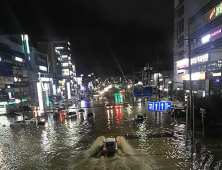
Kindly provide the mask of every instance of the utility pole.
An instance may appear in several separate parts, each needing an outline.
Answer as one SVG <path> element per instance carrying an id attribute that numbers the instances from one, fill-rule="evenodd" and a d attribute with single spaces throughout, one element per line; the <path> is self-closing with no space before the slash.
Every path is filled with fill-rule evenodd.
<path id="1" fill-rule="evenodd" d="M 157 91 L 158 99 L 160 102 L 160 92 L 159 87 L 160 89 L 159 76 L 159 66 L 158 53 L 157 55 L 157 88 L 158 86 Z"/>
<path id="2" fill-rule="evenodd" d="M 19 97 L 21 104 L 21 112 L 23 119 L 24 127 L 26 128 L 25 118 L 23 105 L 22 96 L 21 86 L 20 81 L 21 79 L 19 77 L 18 71 L 19 72 L 17 61 L 16 63 L 17 73 L 17 78 L 18 82 L 17 80 L 19 87 Z"/>
<path id="3" fill-rule="evenodd" d="M 195 137 L 194 133 L 195 129 L 194 114 L 193 109 L 193 102 L 192 87 L 192 76 L 191 61 L 191 54 L 190 39 L 189 24 L 188 27 L 188 48 L 189 52 L 188 50 L 189 58 L 189 80 L 190 78 L 189 82 L 190 86 L 189 90 L 190 98 L 190 117 L 192 114 L 193 121 L 192 119 L 193 127 L 192 131 L 193 145 L 193 150 L 194 152 L 195 144 Z"/>

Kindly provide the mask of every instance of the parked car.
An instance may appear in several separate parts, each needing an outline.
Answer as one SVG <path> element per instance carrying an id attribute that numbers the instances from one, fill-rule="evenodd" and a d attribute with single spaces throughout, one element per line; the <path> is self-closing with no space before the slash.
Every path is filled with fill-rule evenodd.
<path id="1" fill-rule="evenodd" d="M 77 116 L 76 112 L 68 112 L 66 116 L 64 117 L 67 118 L 73 118 Z"/>
<path id="2" fill-rule="evenodd" d="M 29 124 L 34 124 L 36 122 L 35 119 L 36 118 L 28 119 L 30 118 L 25 118 L 25 120 L 29 126 Z"/>
<path id="3" fill-rule="evenodd" d="M 144 115 L 140 114 L 136 114 L 134 117 L 134 120 L 143 120 L 144 119 Z"/>
<path id="4" fill-rule="evenodd" d="M 23 127 L 28 126 L 28 124 L 25 120 L 25 124 L 23 120 L 18 120 L 20 121 L 15 121 L 14 123 L 10 124 L 10 126 L 11 128 L 16 127 Z"/>

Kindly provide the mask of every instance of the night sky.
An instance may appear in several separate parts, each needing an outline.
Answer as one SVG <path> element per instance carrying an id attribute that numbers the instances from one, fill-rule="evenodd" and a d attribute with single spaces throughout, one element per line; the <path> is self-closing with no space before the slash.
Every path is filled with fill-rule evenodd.
<path id="1" fill-rule="evenodd" d="M 121 75 L 120 66 L 126 75 L 135 71 L 139 71 L 140 68 L 144 67 L 146 62 L 156 62 L 156 56 L 163 60 L 165 70 L 173 69 L 173 35 L 174 5 L 174 0 L 157 0 L 153 1 L 149 0 L 72 0 L 68 1 L 64 0 L 43 0 L 9 0 L 3 4 L 4 8 L 1 11 L 1 17 L 0 34 L 4 34 L 27 33 L 31 40 L 31 45 L 36 47 L 36 42 L 41 40 L 41 36 L 66 37 L 70 38 L 72 53 L 75 59 L 78 75 L 82 73 L 87 74 L 93 72 L 100 76 L 104 75 L 109 76 Z"/>

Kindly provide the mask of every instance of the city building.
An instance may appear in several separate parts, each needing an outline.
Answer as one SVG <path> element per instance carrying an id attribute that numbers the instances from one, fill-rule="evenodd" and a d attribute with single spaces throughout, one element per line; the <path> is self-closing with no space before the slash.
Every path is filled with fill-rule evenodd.
<path id="1" fill-rule="evenodd" d="M 32 102 L 30 97 L 29 88 L 28 70 L 30 69 L 30 58 L 29 53 L 30 55 L 29 42 L 28 35 L 16 34 L 18 35 L 1 35 L 0 38 L 0 107 L 2 112 L 11 112 L 18 109 L 20 101 L 28 101 Z"/>
<path id="2" fill-rule="evenodd" d="M 218 0 L 194 0 L 196 1 L 188 0 L 176 0 L 175 3 L 174 34 L 174 82 L 180 82 L 178 83 L 174 83 L 174 89 L 178 89 L 189 90 L 189 53 L 191 60 L 191 69 L 192 89 L 196 92 L 201 96 L 208 96 L 208 95 L 221 93 L 221 75 L 222 55 L 221 51 L 222 43 L 222 36 L 221 32 L 222 26 L 221 18 L 222 18 L 220 6 L 222 6 L 222 1 Z"/>
<path id="3" fill-rule="evenodd" d="M 49 69 L 48 68 L 49 64 L 48 60 L 48 56 L 49 55 L 38 52 L 35 48 L 31 47 L 30 50 L 30 72 L 29 76 L 30 82 L 30 95 L 32 99 L 35 106 L 39 106 L 40 110 L 42 111 L 48 109 L 50 106 L 50 99 L 55 101 L 55 98 L 57 94 L 56 91 L 56 81 L 53 81 L 53 75 L 49 73 Z"/>
<path id="4" fill-rule="evenodd" d="M 62 95 L 66 96 L 69 99 L 71 99 L 72 91 L 75 91 L 75 82 L 76 72 L 74 60 L 72 56 L 71 55 L 71 49 L 69 39 L 65 38 L 54 38 L 52 39 L 47 37 L 44 41 L 40 42 L 37 43 L 38 49 L 40 51 L 43 53 L 48 54 L 50 66 L 49 67 L 50 72 L 56 77 L 58 83 L 58 87 L 61 91 Z"/>

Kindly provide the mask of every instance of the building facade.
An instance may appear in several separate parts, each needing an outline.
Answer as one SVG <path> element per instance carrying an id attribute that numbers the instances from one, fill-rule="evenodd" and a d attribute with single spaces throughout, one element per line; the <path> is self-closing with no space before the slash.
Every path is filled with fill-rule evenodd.
<path id="1" fill-rule="evenodd" d="M 221 14 L 220 5 L 222 5 L 220 0 L 197 0 L 193 1 L 189 0 L 183 0 L 175 1 L 174 43 L 174 82 L 180 82 L 178 83 L 174 83 L 174 89 L 179 88 L 185 90 L 189 90 L 190 86 L 189 79 L 189 54 L 190 52 L 191 64 L 192 89 L 196 92 L 201 96 L 221 93 L 221 74 L 222 54 L 220 49 L 221 47 L 221 26 L 221 18 L 222 18 Z"/>
<path id="2" fill-rule="evenodd" d="M 1 35 L 0 38 L 0 94 L 0 105 L 1 111 L 6 112 L 10 112 L 18 108 L 18 103 L 20 103 L 21 99 L 24 101 L 31 101 L 30 98 L 29 86 L 28 71 L 30 68 L 30 57 L 29 55 L 30 53 L 28 35 Z"/>
<path id="3" fill-rule="evenodd" d="M 47 37 L 44 41 L 40 42 L 37 43 L 38 47 L 38 50 L 44 53 L 48 54 L 50 66 L 49 67 L 50 72 L 57 78 L 58 86 L 63 96 L 68 97 L 66 98 L 71 99 L 71 94 L 73 94 L 72 91 L 74 91 L 75 85 L 74 87 L 75 82 L 76 72 L 74 60 L 72 56 L 71 55 L 71 49 L 69 39 L 65 38 L 57 38 L 52 39 Z"/>

